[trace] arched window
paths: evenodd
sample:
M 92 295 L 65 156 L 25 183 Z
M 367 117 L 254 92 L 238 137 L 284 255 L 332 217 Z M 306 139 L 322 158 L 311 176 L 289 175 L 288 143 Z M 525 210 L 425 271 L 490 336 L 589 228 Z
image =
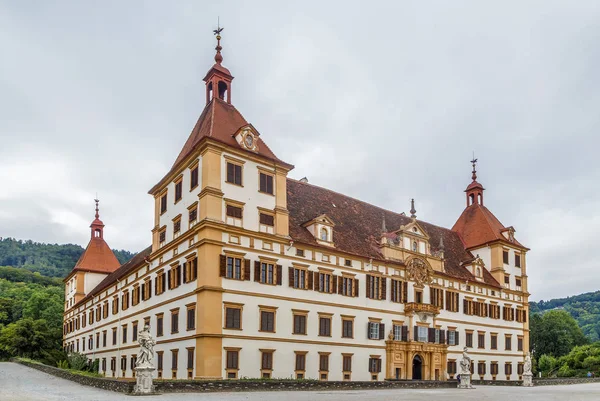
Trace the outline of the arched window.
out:
M 481 268 L 477 267 L 477 277 L 481 277 Z
M 482 204 L 482 194 L 478 194 L 478 204 Z
M 325 228 L 321 228 L 320 237 L 321 240 L 325 241 L 329 241 L 328 230 Z
M 475 198 L 474 194 L 470 194 L 469 197 L 469 201 L 470 199 L 469 205 L 472 205 L 474 202 Z
M 419 251 L 418 250 L 418 245 L 416 241 L 413 241 L 412 250 L 415 252 Z
M 101 230 L 97 229 L 94 231 L 94 235 L 96 238 L 100 238 L 101 236 Z

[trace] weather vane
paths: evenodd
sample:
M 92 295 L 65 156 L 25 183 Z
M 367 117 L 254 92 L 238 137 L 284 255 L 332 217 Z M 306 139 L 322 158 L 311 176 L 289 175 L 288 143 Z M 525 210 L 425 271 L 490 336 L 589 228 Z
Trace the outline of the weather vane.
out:
M 220 27 L 220 19 L 218 16 L 218 22 L 217 29 L 213 30 L 214 35 L 215 35 L 219 37 L 221 32 L 222 32 L 224 28 L 222 27 Z
M 471 161 L 473 168 L 472 175 L 472 179 L 475 180 L 476 180 L 477 176 L 476 175 L 476 164 L 478 160 L 479 159 L 476 159 L 473 151 L 473 159 Z

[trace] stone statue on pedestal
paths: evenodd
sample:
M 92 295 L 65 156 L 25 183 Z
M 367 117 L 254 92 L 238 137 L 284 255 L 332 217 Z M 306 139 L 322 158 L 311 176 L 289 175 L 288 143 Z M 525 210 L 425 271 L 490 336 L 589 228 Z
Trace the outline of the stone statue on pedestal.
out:
M 533 378 L 532 368 L 532 364 L 531 359 L 530 352 L 527 352 L 525 358 L 523 369 L 523 384 L 521 384 L 525 387 L 532 387 L 533 385 L 532 376 Z
M 140 349 L 136 363 L 136 384 L 134 388 L 134 394 L 155 394 L 155 388 L 153 384 L 152 377 L 155 368 L 152 362 L 154 357 L 154 346 L 156 343 L 150 335 L 150 327 L 146 324 L 143 330 L 138 333 L 138 342 L 140 345 Z
M 464 347 L 463 351 L 463 355 L 460 364 L 460 380 L 458 388 L 469 389 L 473 388 L 471 384 L 471 359 L 467 352 L 468 348 Z

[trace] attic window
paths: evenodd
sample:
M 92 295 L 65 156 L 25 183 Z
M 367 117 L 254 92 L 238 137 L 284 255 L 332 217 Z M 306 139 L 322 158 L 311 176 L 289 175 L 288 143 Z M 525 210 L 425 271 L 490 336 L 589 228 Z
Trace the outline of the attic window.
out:
M 323 241 L 329 241 L 329 234 L 327 229 L 325 228 L 321 228 L 320 235 L 320 239 Z
M 479 267 L 478 266 L 476 271 L 477 277 L 481 277 L 481 268 Z
M 416 232 L 418 231 L 416 227 L 413 227 L 413 232 L 417 233 Z

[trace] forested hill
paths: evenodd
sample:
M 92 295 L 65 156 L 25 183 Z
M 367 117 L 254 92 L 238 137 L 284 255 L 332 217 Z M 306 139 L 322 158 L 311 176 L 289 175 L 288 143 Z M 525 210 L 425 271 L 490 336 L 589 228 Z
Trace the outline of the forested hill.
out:
M 0 238 L 0 266 L 7 266 L 23 268 L 33 272 L 39 272 L 42 276 L 64 278 L 72 269 L 85 249 L 80 246 L 72 244 L 62 244 L 64 245 L 38 243 L 30 240 L 24 241 L 11 238 Z M 130 259 L 134 254 L 128 251 L 122 250 L 112 250 L 121 264 Z
M 548 301 L 530 302 L 530 313 L 543 312 L 554 309 L 563 309 L 575 318 L 585 335 L 592 341 L 600 341 L 600 291 L 581 294 L 565 298 L 553 299 Z

